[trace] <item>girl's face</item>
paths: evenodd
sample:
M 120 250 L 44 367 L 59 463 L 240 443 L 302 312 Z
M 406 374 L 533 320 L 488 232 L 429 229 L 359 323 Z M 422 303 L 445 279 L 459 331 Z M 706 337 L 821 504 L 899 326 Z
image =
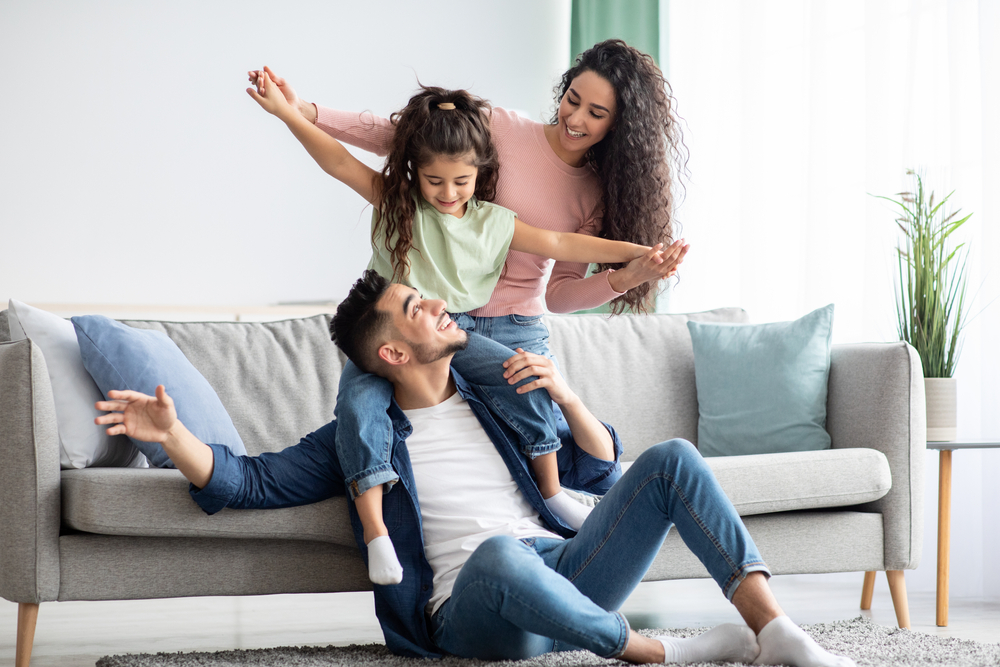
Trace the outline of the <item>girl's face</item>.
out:
M 604 138 L 614 125 L 616 108 L 614 90 L 610 82 L 595 72 L 585 71 L 572 80 L 560 103 L 557 118 L 558 141 L 561 147 L 569 153 L 582 155 Z
M 478 168 L 471 164 L 471 155 L 456 159 L 445 156 L 440 156 L 417 170 L 421 194 L 425 200 L 440 212 L 460 218 L 465 214 L 467 201 L 474 195 Z

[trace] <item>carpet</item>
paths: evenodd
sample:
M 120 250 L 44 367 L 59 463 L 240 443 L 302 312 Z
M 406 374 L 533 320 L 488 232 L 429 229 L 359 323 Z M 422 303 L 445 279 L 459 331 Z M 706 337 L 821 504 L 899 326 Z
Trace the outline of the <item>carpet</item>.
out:
M 626 664 L 620 661 L 604 659 L 585 651 L 548 654 L 530 660 L 489 662 L 448 657 L 434 662 L 394 656 L 382 645 L 371 644 L 340 647 L 286 647 L 250 650 L 234 650 L 211 653 L 134 654 L 110 656 L 99 659 L 95 667 L 244 667 L 248 666 L 329 667 L 339 666 L 396 667 L 591 667 Z M 863 616 L 851 620 L 805 626 L 805 630 L 821 645 L 831 652 L 852 657 L 859 666 L 900 667 L 915 665 L 945 665 L 959 667 L 1000 665 L 1000 644 L 986 644 L 973 641 L 939 637 L 877 625 Z M 707 628 L 672 630 L 640 630 L 645 635 L 697 636 Z M 706 663 L 715 666 L 721 663 Z

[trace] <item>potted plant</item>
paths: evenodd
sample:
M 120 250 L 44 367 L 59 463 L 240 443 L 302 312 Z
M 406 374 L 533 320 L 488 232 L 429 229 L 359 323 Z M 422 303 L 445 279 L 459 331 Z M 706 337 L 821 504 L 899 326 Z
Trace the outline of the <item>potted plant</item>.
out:
M 897 205 L 902 210 L 897 222 L 903 233 L 897 248 L 899 274 L 896 305 L 899 337 L 917 349 L 921 360 L 925 382 L 927 409 L 927 440 L 932 441 L 950 441 L 956 439 L 956 384 L 953 376 L 961 349 L 961 334 L 967 313 L 965 307 L 968 250 L 963 243 L 955 244 L 951 237 L 973 214 L 958 218 L 959 210 L 951 212 L 944 208 L 954 191 L 935 203 L 934 192 L 926 196 L 921 176 L 911 169 L 906 173 L 914 179 L 915 191 L 898 193 L 899 200 L 881 197 Z

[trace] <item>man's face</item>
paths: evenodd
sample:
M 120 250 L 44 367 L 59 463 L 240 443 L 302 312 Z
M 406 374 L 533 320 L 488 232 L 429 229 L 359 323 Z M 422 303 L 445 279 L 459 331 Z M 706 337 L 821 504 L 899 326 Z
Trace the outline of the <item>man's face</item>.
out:
M 404 343 L 410 347 L 413 359 L 420 364 L 430 364 L 465 348 L 468 344 L 467 334 L 451 319 L 446 310 L 446 303 L 442 300 L 423 299 L 415 289 L 401 284 L 391 284 L 376 306 L 381 310 L 390 314 L 394 325 Z

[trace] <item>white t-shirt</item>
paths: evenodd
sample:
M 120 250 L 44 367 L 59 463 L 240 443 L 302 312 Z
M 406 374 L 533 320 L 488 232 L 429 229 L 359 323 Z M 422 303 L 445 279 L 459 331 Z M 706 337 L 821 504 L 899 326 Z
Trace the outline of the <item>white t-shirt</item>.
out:
M 516 538 L 535 537 L 562 538 L 546 528 L 537 513 L 524 497 L 499 453 L 466 401 L 457 393 L 437 406 L 404 411 L 414 430 L 406 440 L 421 511 L 425 555 L 433 571 L 433 594 L 427 606 L 432 614 L 449 598 L 460 569 L 478 546 L 487 539 L 496 535 L 508 535 Z

